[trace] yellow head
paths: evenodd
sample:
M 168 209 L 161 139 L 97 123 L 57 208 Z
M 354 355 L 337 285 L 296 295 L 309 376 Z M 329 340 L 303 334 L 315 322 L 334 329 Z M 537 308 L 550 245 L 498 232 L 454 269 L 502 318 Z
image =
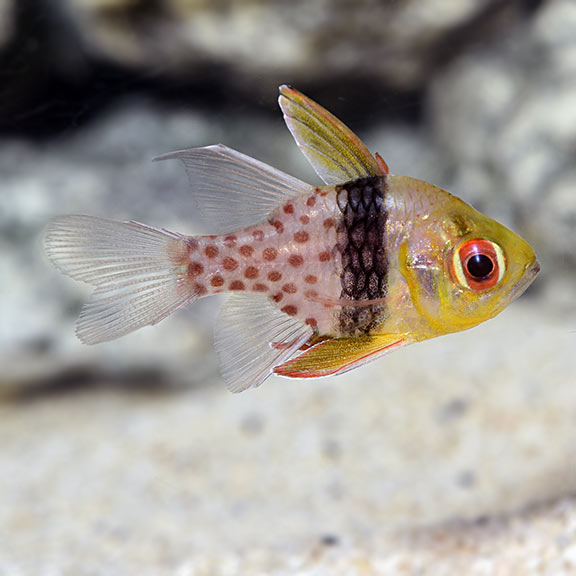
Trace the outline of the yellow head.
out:
M 392 177 L 398 179 L 395 184 L 404 187 L 404 206 L 410 206 L 409 198 L 418 198 L 410 231 L 399 250 L 399 268 L 406 282 L 415 308 L 432 332 L 438 334 L 465 330 L 495 316 L 526 289 L 538 273 L 539 267 L 534 251 L 528 243 L 503 225 L 480 213 L 464 202 L 445 191 L 424 182 L 404 177 Z

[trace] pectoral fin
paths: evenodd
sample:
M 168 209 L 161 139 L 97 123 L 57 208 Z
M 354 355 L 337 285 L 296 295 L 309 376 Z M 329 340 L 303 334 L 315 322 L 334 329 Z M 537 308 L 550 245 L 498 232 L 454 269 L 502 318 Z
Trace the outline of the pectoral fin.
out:
M 238 392 L 259 386 L 273 373 L 273 367 L 284 362 L 295 354 L 313 336 L 311 327 L 280 311 L 270 300 L 259 294 L 239 293 L 231 295 L 221 308 L 215 332 L 215 343 L 221 366 L 223 376 L 230 392 Z
M 312 378 L 344 373 L 382 356 L 409 343 L 406 335 L 398 334 L 369 336 L 357 338 L 337 338 L 319 343 L 297 357 L 274 368 L 274 373 L 282 376 L 294 378 Z
M 382 175 L 388 173 L 388 169 L 381 157 L 375 158 L 360 139 L 343 123 L 317 103 L 291 87 L 283 85 L 280 89 L 279 103 L 284 115 L 285 121 L 296 142 L 316 172 L 327 185 L 334 185 L 365 177 Z

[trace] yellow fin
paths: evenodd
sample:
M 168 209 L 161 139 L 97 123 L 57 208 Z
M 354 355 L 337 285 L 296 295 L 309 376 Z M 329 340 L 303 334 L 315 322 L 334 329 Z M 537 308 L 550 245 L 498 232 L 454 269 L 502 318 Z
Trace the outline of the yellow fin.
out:
M 315 170 L 325 183 L 329 185 L 339 184 L 360 178 L 387 174 L 387 167 L 383 161 L 377 161 L 364 144 L 347 126 L 318 104 L 293 88 L 283 85 L 280 89 L 279 104 L 283 112 L 285 121 L 296 142 Z
M 299 356 L 274 368 L 274 373 L 282 376 L 294 378 L 314 378 L 343 373 L 382 356 L 409 343 L 407 335 L 391 334 L 368 336 L 356 338 L 336 338 L 322 342 L 314 346 Z

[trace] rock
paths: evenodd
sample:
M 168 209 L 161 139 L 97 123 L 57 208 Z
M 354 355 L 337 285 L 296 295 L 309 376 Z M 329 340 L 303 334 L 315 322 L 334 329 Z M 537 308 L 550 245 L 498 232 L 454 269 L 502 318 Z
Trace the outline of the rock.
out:
M 479 26 L 491 26 L 503 13 L 510 16 L 521 3 L 513 0 L 504 10 L 495 0 L 465 1 L 435 0 L 424 5 L 418 1 L 386 3 L 370 0 L 355 4 L 336 0 L 325 2 L 268 2 L 228 1 L 216 3 L 181 0 L 162 0 L 152 3 L 116 0 L 104 0 L 88 3 L 81 0 L 67 0 L 75 11 L 82 36 L 93 52 L 121 65 L 169 75 L 185 76 L 216 66 L 227 78 L 228 84 L 249 88 L 266 95 L 278 85 L 287 81 L 308 84 L 353 78 L 365 78 L 403 90 L 421 87 L 434 75 L 439 63 L 457 46 L 463 46 L 472 36 L 463 32 Z M 446 50 L 447 43 L 451 43 L 451 51 Z
M 570 247 L 576 244 L 576 205 L 570 190 L 576 189 L 576 173 L 573 169 L 576 145 L 576 85 L 572 80 L 576 66 L 576 5 L 568 0 L 554 0 L 544 4 L 528 28 L 519 28 L 507 35 L 505 41 L 492 43 L 476 51 L 463 55 L 434 81 L 430 97 L 433 132 L 440 153 L 450 164 L 446 178 L 447 185 L 460 193 L 479 208 L 512 224 L 532 240 L 541 256 L 558 267 L 576 264 L 576 253 Z
M 11 0 L 0 0 L 0 51 L 5 48 L 13 37 L 14 28 L 13 1 Z

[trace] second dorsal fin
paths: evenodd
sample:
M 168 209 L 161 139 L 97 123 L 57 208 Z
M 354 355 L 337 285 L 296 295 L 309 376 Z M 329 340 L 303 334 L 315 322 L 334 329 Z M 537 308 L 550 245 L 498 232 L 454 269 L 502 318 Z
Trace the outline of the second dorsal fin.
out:
M 320 105 L 293 88 L 283 85 L 280 89 L 279 104 L 283 112 L 285 121 L 296 142 L 317 173 L 327 185 L 335 185 L 360 178 L 387 174 L 387 167 L 382 160 L 378 161 L 370 152 L 365 145 L 348 127 Z
M 211 232 L 224 233 L 254 224 L 265 218 L 271 211 L 291 197 L 311 191 L 311 186 L 266 164 L 220 144 L 210 146 L 179 151 L 160 156 L 154 160 L 178 159 L 184 164 L 198 208 L 211 227 Z

